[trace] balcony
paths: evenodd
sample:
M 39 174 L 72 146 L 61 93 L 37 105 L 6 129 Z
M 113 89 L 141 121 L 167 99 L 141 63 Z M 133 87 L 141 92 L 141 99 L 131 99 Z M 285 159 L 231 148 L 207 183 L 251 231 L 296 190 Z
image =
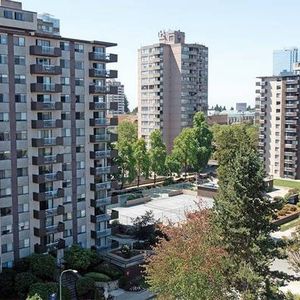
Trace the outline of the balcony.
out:
M 62 91 L 62 86 L 61 84 L 47 83 L 32 83 L 31 86 L 31 92 L 36 93 L 61 93 Z
M 109 214 L 107 214 L 103 213 L 105 214 L 101 214 L 94 216 L 96 215 L 91 215 L 91 219 L 90 217 L 92 223 L 96 223 L 100 222 L 109 221 L 111 218 Z
M 289 144 L 285 143 L 285 149 L 296 149 L 298 145 L 296 144 Z
M 286 100 L 299 100 L 298 96 L 286 96 Z
M 285 120 L 285 124 L 287 124 L 296 125 L 298 121 L 296 120 Z
M 34 246 L 34 249 L 35 253 L 41 254 L 50 252 L 51 251 L 59 250 L 60 249 L 64 249 L 65 247 L 65 240 L 63 239 L 59 239 L 54 242 L 49 244 L 43 245 L 39 244 L 35 244 Z
M 102 167 L 90 168 L 90 174 L 92 175 L 99 176 L 97 175 L 110 174 L 111 172 L 111 167 L 109 166 L 105 166 L 107 167 Z
M 297 128 L 286 128 L 285 131 L 288 132 L 296 133 L 297 132 Z
M 63 145 L 63 138 L 61 137 L 54 137 L 52 138 L 32 138 L 32 147 L 39 147 L 52 146 L 56 146 Z
M 94 119 L 90 119 L 90 126 L 97 127 L 107 126 L 109 125 L 109 121 L 105 118 L 92 118 Z
M 98 135 L 90 135 L 90 141 L 91 143 L 104 142 L 109 142 L 111 137 L 110 138 L 110 134 L 100 134 Z
M 111 188 L 111 181 L 106 181 L 108 182 L 97 183 L 91 184 L 90 187 L 92 191 L 96 191 L 107 190 Z
M 42 192 L 39 193 L 35 192 L 33 194 L 33 200 L 36 201 L 44 201 L 57 198 L 63 198 L 64 196 L 64 189 L 60 188 L 59 189 L 50 191 Z
M 93 159 L 98 159 L 109 158 L 113 158 L 117 156 L 118 154 L 117 150 L 101 150 L 103 151 L 98 151 L 90 152 L 90 158 Z
M 108 228 L 108 229 L 93 231 L 92 229 L 91 234 L 91 238 L 95 239 L 103 237 L 110 236 L 111 234 L 111 228 Z
M 63 121 L 61 120 L 33 120 L 31 121 L 32 125 L 32 128 L 35 129 L 44 129 L 53 128 L 51 129 L 58 128 L 63 128 Z
M 117 58 L 118 58 L 116 54 L 110 54 L 94 52 L 90 52 L 89 55 L 89 60 L 99 61 L 108 63 L 117 62 Z
M 107 110 L 107 106 L 106 102 L 89 102 L 89 109 L 92 110 Z
M 118 124 L 118 118 L 117 117 L 113 117 L 108 120 L 110 120 L 109 125 L 112 126 L 117 126 Z
M 120 218 L 119 217 L 119 211 L 115 210 L 112 210 L 111 212 L 110 219 L 113 220 Z
M 113 195 L 115 196 L 111 196 L 111 204 L 118 204 L 119 202 L 119 196 L 117 195 Z
M 286 88 L 286 92 L 294 93 L 298 91 L 298 89 L 296 88 Z
M 58 154 L 56 155 L 37 156 L 33 156 L 32 159 L 32 164 L 35 165 L 56 164 L 54 163 L 63 163 L 64 155 L 62 154 Z
M 59 205 L 55 208 L 54 208 L 43 210 L 34 210 L 33 213 L 35 219 L 44 219 L 48 217 L 52 217 L 65 214 L 64 213 L 64 206 L 60 205 Z
M 33 74 L 53 75 L 61 75 L 62 73 L 62 69 L 60 66 L 50 65 L 36 64 L 32 64 L 30 67 L 30 73 Z
M 38 184 L 55 181 L 60 181 L 64 179 L 64 175 L 62 171 L 56 171 L 58 172 L 43 174 L 38 174 L 40 175 L 32 174 L 33 182 Z
M 115 86 L 106 86 L 90 85 L 89 88 L 89 93 L 92 94 L 117 94 L 118 92 L 118 88 Z
M 115 111 L 119 110 L 118 109 L 118 102 L 110 102 L 110 108 L 108 109 Z
M 286 112 L 285 115 L 290 117 L 294 117 L 298 116 L 298 113 L 296 112 Z
M 298 104 L 296 103 L 292 103 L 294 104 L 286 104 L 286 108 L 290 108 L 294 109 L 298 108 Z
M 89 75 L 90 77 L 101 78 L 116 78 L 118 77 L 118 73 L 117 70 L 113 70 L 99 69 L 91 68 L 93 69 L 89 69 Z
M 286 82 L 286 84 L 297 84 L 298 82 L 298 80 L 294 79 L 287 79 Z
M 31 102 L 31 110 L 35 111 L 46 110 L 62 110 L 63 106 L 62 102 Z
M 47 235 L 56 233 L 61 232 L 63 232 L 65 228 L 65 224 L 62 222 L 58 222 L 58 224 L 56 225 L 46 226 L 42 228 L 34 228 L 34 235 L 39 237 L 43 237 Z
M 293 136 L 285 136 L 285 140 L 288 141 L 296 141 L 298 137 L 299 136 L 295 135 Z
M 111 197 L 107 197 L 105 198 L 95 199 L 91 199 L 91 206 L 94 207 L 99 207 L 107 205 L 110 205 L 111 203 Z
M 55 57 L 60 57 L 62 52 L 61 53 L 61 49 L 57 47 L 45 46 L 32 45 L 31 47 L 30 45 L 30 55 L 40 56 Z

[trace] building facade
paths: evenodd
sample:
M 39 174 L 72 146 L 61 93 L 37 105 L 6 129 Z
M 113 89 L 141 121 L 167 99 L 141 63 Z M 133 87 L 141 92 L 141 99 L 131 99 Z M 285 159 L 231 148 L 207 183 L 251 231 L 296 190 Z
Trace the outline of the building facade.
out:
M 259 151 L 265 167 L 266 173 L 275 177 L 282 178 L 300 179 L 300 153 L 299 149 L 300 135 L 299 107 L 300 95 L 300 75 L 292 75 L 288 76 L 282 76 L 260 77 L 256 84 L 257 88 L 256 93 L 256 110 L 259 121 Z
M 158 129 L 162 131 L 163 139 L 166 144 L 168 151 L 172 150 L 173 141 L 183 128 L 192 126 L 192 120 L 195 112 L 200 111 L 206 112 L 208 103 L 208 47 L 198 44 L 189 44 L 185 43 L 185 34 L 179 31 L 159 32 L 159 43 L 142 47 L 138 52 L 138 131 L 139 137 L 144 137 L 148 143 L 151 131 Z
M 111 79 L 107 81 L 108 86 L 109 86 L 113 87 L 117 89 L 117 93 L 115 94 L 111 94 L 107 95 L 107 102 L 109 106 L 110 104 L 111 103 L 117 103 L 113 105 L 117 105 L 117 109 L 115 110 L 111 110 L 108 112 L 112 115 L 120 115 L 125 113 L 125 102 L 124 85 L 120 82 L 113 79 Z
M 273 74 L 274 76 L 287 75 L 291 75 L 295 72 L 294 71 L 293 67 L 296 62 L 298 62 L 298 48 L 291 48 L 289 49 L 274 50 L 273 53 Z
M 117 167 L 112 164 L 112 158 L 116 155 L 115 151 L 109 149 L 109 143 L 116 140 L 116 135 L 109 135 L 109 127 L 118 121 L 114 118 L 107 122 L 106 115 L 108 108 L 106 100 L 107 94 L 116 93 L 118 89 L 106 86 L 106 78 L 117 78 L 117 71 L 106 69 L 106 63 L 117 62 L 117 55 L 107 53 L 106 49 L 117 44 L 97 41 L 86 41 L 60 37 L 59 32 L 59 22 L 53 18 L 38 19 L 37 13 L 23 10 L 20 2 L 1 0 L 0 4 L 0 199 L 0 225 L 1 229 L 0 246 L 1 268 L 11 267 L 14 261 L 33 253 L 54 253 L 58 258 L 62 257 L 64 248 L 76 243 L 80 244 L 84 247 L 94 247 L 100 250 L 109 247 L 109 220 L 115 216 L 107 213 L 106 205 L 114 201 L 110 192 L 117 185 L 112 176 Z

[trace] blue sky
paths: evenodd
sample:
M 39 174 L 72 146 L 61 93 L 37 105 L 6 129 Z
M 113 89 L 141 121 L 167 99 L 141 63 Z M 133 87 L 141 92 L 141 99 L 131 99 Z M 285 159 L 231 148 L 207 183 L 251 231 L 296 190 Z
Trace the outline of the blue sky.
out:
M 179 29 L 186 33 L 186 41 L 200 43 L 209 47 L 209 105 L 221 104 L 229 107 L 238 101 L 245 101 L 254 106 L 255 90 L 255 77 L 265 75 L 272 75 L 272 51 L 283 47 L 298 46 L 300 22 L 299 16 L 300 0 L 212 0 L 208 1 L 200 0 L 189 0 L 183 1 L 171 0 L 43 0 L 23 0 L 23 9 L 49 13 L 61 19 L 61 32 L 63 36 L 95 40 L 101 40 L 119 43 L 117 47 L 108 50 L 119 55 L 119 63 L 110 67 L 119 69 L 119 79 L 124 83 L 131 109 L 137 105 L 137 49 L 141 46 L 158 42 L 157 32 L 163 29 Z

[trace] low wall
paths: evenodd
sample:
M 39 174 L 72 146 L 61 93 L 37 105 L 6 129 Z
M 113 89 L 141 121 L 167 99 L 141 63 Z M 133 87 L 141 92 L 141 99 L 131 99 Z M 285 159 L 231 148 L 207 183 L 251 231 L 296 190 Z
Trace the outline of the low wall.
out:
M 179 195 L 183 194 L 183 191 L 182 190 L 178 190 L 176 191 L 172 191 L 168 193 L 169 198 L 170 197 Z
M 281 225 L 296 219 L 299 217 L 300 213 L 300 212 L 296 212 L 294 213 L 289 215 L 273 221 L 273 224 L 280 226 Z
M 213 198 L 217 195 L 218 190 L 217 188 L 213 188 L 204 186 L 199 185 L 201 186 L 198 186 L 198 193 L 197 191 L 198 196 L 202 197 Z
M 197 196 L 197 191 L 184 189 L 183 191 L 182 189 L 183 194 L 187 195 L 196 196 Z
M 125 203 L 126 208 L 127 207 L 134 206 L 139 204 L 143 204 L 152 200 L 151 199 L 150 197 L 142 197 L 144 198 L 139 198 L 131 200 L 127 200 Z

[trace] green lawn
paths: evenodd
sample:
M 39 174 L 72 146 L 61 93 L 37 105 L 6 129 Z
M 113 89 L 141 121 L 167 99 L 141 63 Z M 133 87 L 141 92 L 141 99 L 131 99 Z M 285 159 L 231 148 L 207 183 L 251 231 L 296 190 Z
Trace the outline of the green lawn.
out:
M 300 181 L 298 180 L 290 180 L 278 179 L 274 179 L 274 186 L 279 186 L 291 188 L 299 188 L 300 190 Z
M 285 231 L 289 229 L 300 225 L 300 218 L 298 218 L 294 220 L 284 224 L 280 226 L 280 231 Z

